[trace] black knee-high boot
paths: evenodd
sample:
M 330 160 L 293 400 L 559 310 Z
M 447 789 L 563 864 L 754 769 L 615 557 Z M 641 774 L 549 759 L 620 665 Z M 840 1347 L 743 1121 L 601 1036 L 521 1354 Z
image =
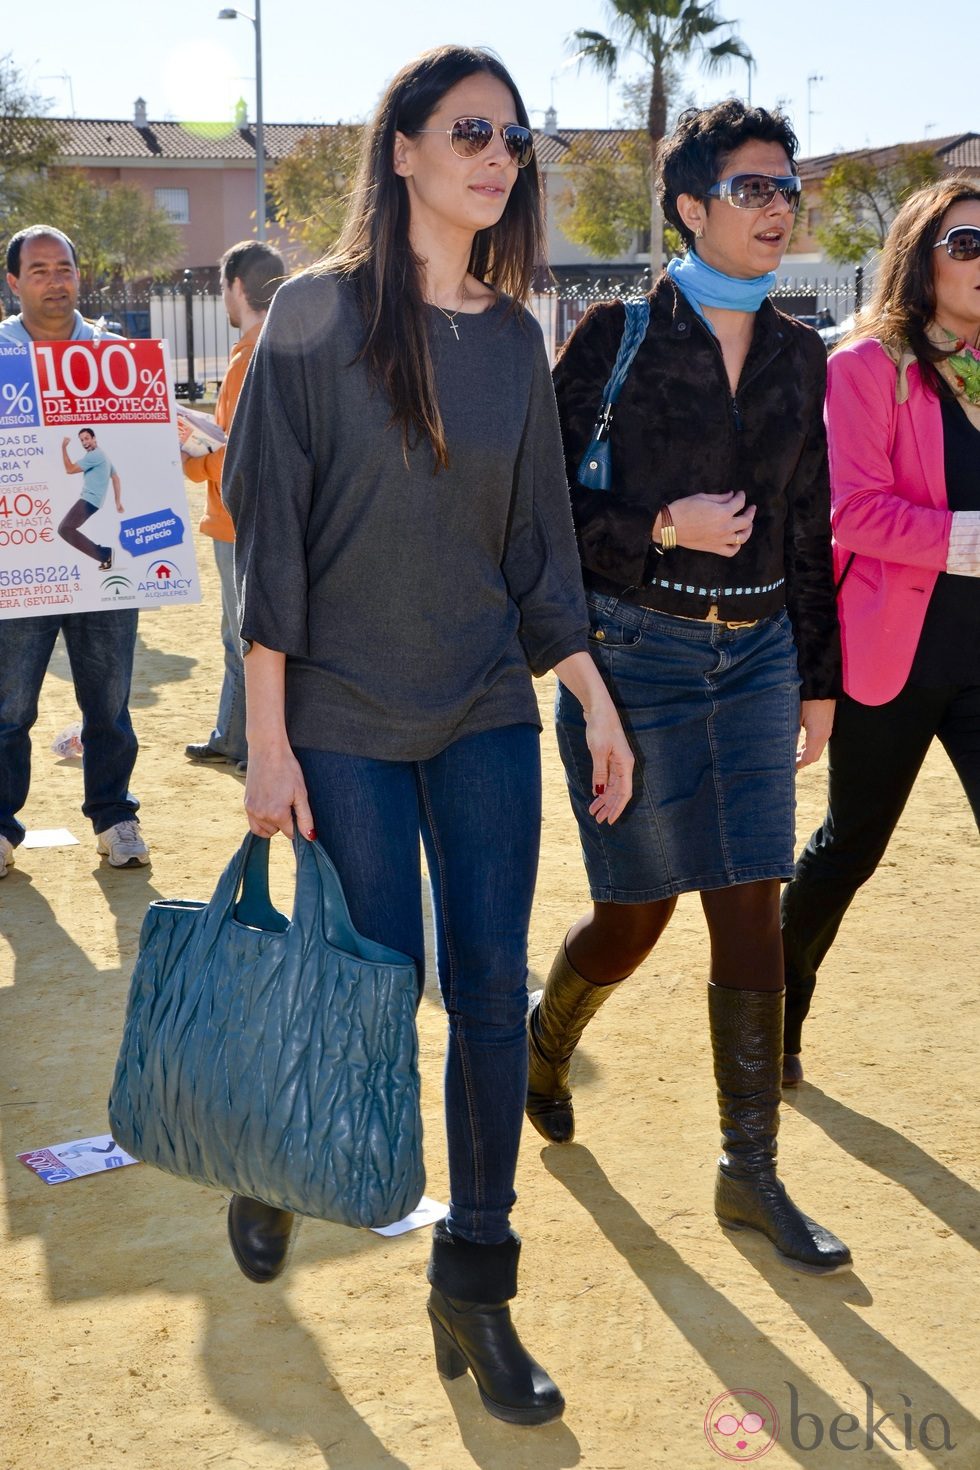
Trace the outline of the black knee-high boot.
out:
M 529 1070 L 526 1114 L 537 1131 L 550 1142 L 571 1142 L 574 1137 L 574 1118 L 571 1092 L 568 1084 L 570 1060 L 587 1024 L 621 981 L 596 986 L 580 975 L 570 964 L 563 942 L 555 958 L 544 989 L 532 996 L 528 1017 L 529 1047 Z
M 501 1244 L 480 1245 L 453 1235 L 442 1221 L 435 1228 L 427 1276 L 432 1288 L 427 1306 L 433 1332 L 437 1368 L 441 1376 L 452 1380 L 472 1371 L 485 1407 L 491 1415 L 517 1425 L 540 1425 L 561 1416 L 565 1398 L 543 1368 L 526 1352 L 516 1333 L 507 1303 L 516 1296 L 520 1239 L 514 1232 Z
M 838 1238 L 805 1215 L 794 1205 L 776 1174 L 776 1148 L 783 1039 L 783 993 L 723 988 L 712 984 L 708 988 L 710 1027 L 723 1142 L 715 1189 L 715 1210 L 721 1224 L 732 1229 L 751 1227 L 766 1235 L 786 1262 L 797 1269 L 821 1273 L 839 1270 L 852 1264 L 850 1251 Z

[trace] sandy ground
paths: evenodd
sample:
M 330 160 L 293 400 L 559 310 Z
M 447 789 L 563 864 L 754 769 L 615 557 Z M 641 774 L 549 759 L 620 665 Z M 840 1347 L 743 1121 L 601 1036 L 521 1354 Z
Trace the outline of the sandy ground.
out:
M 528 1128 L 520 1161 L 515 1224 L 525 1238 L 517 1319 L 529 1344 L 563 1387 L 569 1404 L 563 1422 L 530 1432 L 488 1419 L 469 1377 L 444 1386 L 435 1372 L 424 1306 L 427 1231 L 392 1240 L 307 1221 L 289 1272 L 278 1285 L 253 1288 L 238 1273 L 224 1244 L 224 1197 L 141 1167 L 48 1188 L 15 1161 L 16 1152 L 105 1130 L 105 1103 L 143 911 L 153 897 L 205 897 L 244 832 L 240 781 L 227 769 L 196 769 L 183 759 L 183 744 L 209 734 L 220 667 L 216 582 L 205 543 L 206 604 L 143 616 L 133 707 L 142 746 L 134 783 L 153 854 L 152 870 L 116 872 L 101 863 L 80 813 L 81 771 L 46 748 L 75 708 L 63 653 L 56 653 L 37 726 L 29 827 L 70 826 L 80 846 L 25 852 L 0 888 L 0 1114 L 4 1212 L 0 1466 L 5 1470 L 313 1470 L 561 1470 L 710 1470 L 727 1462 L 703 1434 L 708 1406 L 728 1389 L 750 1389 L 772 1401 L 782 1421 L 766 1467 L 876 1465 L 980 1467 L 977 1100 L 980 851 L 964 797 L 942 752 L 931 755 L 885 865 L 860 898 L 826 967 L 806 1042 L 807 1083 L 783 1110 L 781 1169 L 799 1202 L 849 1240 L 857 1264 L 853 1274 L 817 1280 L 788 1271 L 760 1238 L 722 1233 L 710 1212 L 717 1133 L 705 1015 L 706 942 L 697 898 L 685 899 L 655 958 L 607 1005 L 587 1035 L 575 1068 L 579 1142 L 547 1149 Z M 545 729 L 545 842 L 531 937 L 531 970 L 540 978 L 586 892 L 552 735 Z M 430 1193 L 444 1199 L 447 1190 L 439 1091 L 445 1019 L 431 987 L 419 1015 Z M 824 771 L 800 780 L 799 836 L 806 837 L 821 811 Z M 770 1440 L 765 1430 L 740 1451 L 729 1438 L 729 1461 L 743 1462 Z M 276 887 L 288 904 L 287 846 L 279 843 Z

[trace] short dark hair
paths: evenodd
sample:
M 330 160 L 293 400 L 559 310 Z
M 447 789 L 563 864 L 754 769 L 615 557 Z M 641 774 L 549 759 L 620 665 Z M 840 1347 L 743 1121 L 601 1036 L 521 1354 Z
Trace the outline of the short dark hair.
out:
M 282 256 L 268 243 L 256 241 L 241 241 L 224 252 L 219 262 L 223 282 L 230 286 L 236 279 L 240 280 L 248 305 L 255 311 L 267 310 L 278 287 L 286 276 L 286 269 Z
M 96 437 L 95 429 L 85 426 L 78 429 L 78 438 L 83 434 L 87 434 L 92 437 Z
M 781 112 L 746 106 L 740 99 L 730 98 L 707 109 L 689 108 L 681 114 L 673 132 L 661 145 L 658 157 L 658 193 L 665 217 L 680 233 L 689 248 L 696 238 L 682 220 L 677 210 L 677 197 L 683 193 L 705 201 L 707 192 L 720 177 L 725 159 L 745 143 L 757 141 L 780 144 L 788 156 L 793 174 L 797 173 L 795 160 L 800 144 L 788 120 Z
M 9 241 L 6 253 L 6 268 L 8 273 L 19 279 L 23 244 L 29 240 L 39 238 L 49 238 L 63 241 L 69 248 L 74 265 L 78 268 L 78 256 L 73 242 L 61 229 L 45 224 L 39 224 L 19 230 Z

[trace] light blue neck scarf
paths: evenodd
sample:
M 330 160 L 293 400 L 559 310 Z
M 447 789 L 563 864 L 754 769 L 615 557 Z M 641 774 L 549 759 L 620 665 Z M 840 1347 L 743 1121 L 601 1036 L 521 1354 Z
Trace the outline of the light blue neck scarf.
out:
M 684 257 L 671 259 L 665 271 L 674 281 L 692 308 L 713 332 L 711 325 L 704 314 L 703 306 L 746 312 L 756 312 L 777 283 L 775 271 L 749 280 L 734 278 L 715 269 L 703 262 L 692 245 Z

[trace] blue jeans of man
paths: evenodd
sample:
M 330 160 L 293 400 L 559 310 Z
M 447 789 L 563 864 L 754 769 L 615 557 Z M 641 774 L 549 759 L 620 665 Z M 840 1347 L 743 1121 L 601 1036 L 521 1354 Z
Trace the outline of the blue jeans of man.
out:
M 23 840 L 25 829 L 15 816 L 27 801 L 31 771 L 31 730 L 37 718 L 40 691 L 59 631 L 63 632 L 77 700 L 82 716 L 84 815 L 90 819 L 97 835 L 120 821 L 133 818 L 140 805 L 128 788 L 139 747 L 128 709 L 138 616 L 135 608 L 0 620 L 0 833 L 16 846 Z
M 224 670 L 215 725 L 208 742 L 213 749 L 222 753 L 231 761 L 244 761 L 247 757 L 245 726 L 246 709 L 243 659 L 240 645 L 237 597 L 234 575 L 234 543 L 214 539 L 213 543 L 215 560 L 219 576 L 222 608 L 221 635 L 224 651 Z
M 423 977 L 424 955 L 419 834 L 427 854 L 436 939 L 436 968 L 449 1023 L 445 1076 L 445 1104 L 451 1196 L 448 1224 L 453 1233 L 479 1244 L 497 1244 L 507 1237 L 527 1081 L 527 939 L 540 839 L 540 763 L 537 731 L 527 724 L 462 737 L 433 758 L 416 762 L 384 761 L 298 748 L 318 837 L 338 869 L 355 926 L 366 936 L 411 955 Z

